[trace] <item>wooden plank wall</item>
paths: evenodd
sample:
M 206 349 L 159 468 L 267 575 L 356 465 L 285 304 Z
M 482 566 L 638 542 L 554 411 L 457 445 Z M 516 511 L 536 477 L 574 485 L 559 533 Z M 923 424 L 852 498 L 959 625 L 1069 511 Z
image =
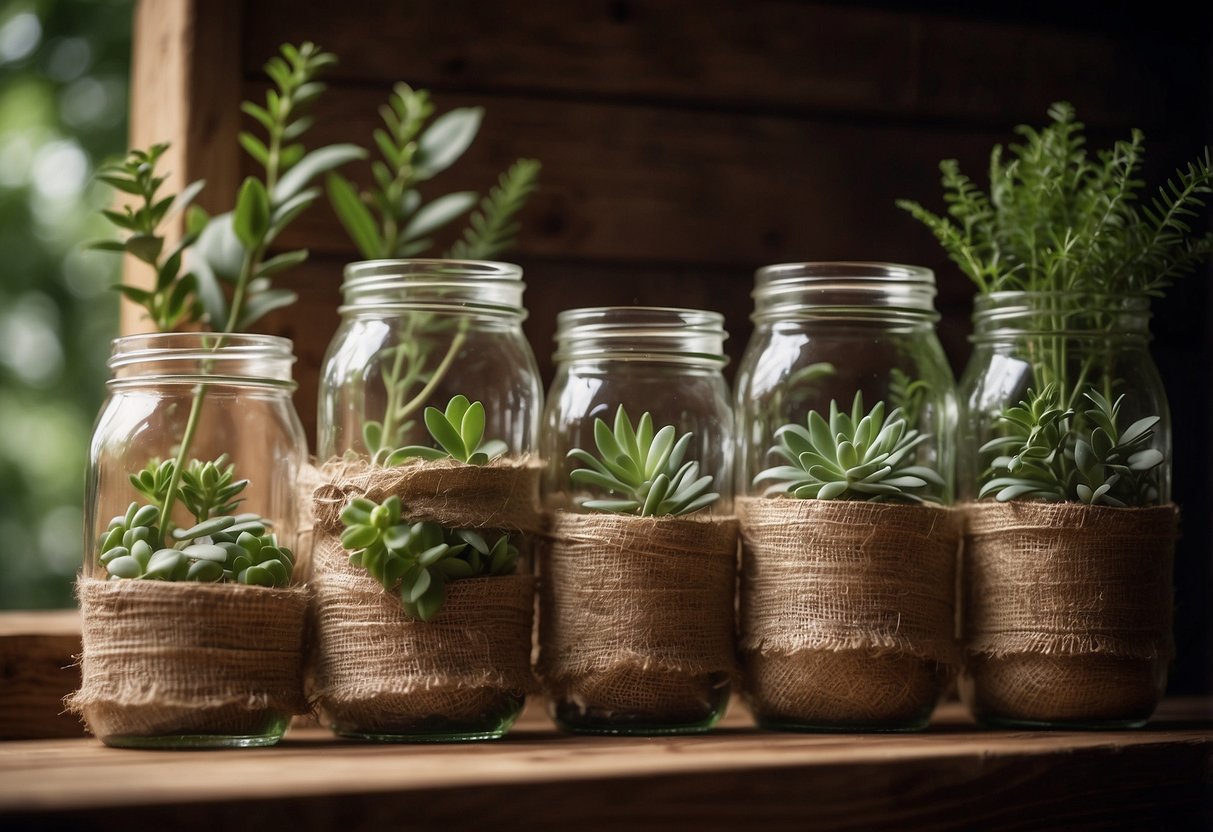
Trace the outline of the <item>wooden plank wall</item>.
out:
M 605 304 L 685 305 L 717 309 L 726 315 L 734 361 L 748 339 L 752 272 L 761 264 L 797 260 L 859 259 L 907 262 L 935 267 L 940 282 L 941 336 L 958 372 L 966 358 L 970 288 L 924 230 L 892 206 L 902 195 L 940 206 L 936 163 L 954 156 L 980 180 L 990 148 L 1021 122 L 1041 123 L 1051 100 L 1071 100 L 1100 147 L 1137 125 L 1146 131 L 1153 173 L 1171 170 L 1210 141 L 1210 12 L 1173 21 L 1165 4 L 1142 12 L 1138 4 L 976 4 L 812 3 L 789 0 L 572 0 L 564 2 L 429 0 L 327 4 L 263 0 L 194 3 L 197 53 L 188 57 L 203 88 L 211 77 L 207 57 L 225 58 L 240 48 L 241 89 L 207 87 L 204 110 L 189 122 L 197 152 L 185 149 L 189 178 L 207 176 L 212 194 L 231 193 L 244 165 L 218 103 L 263 95 L 262 64 L 280 42 L 312 40 L 340 55 L 309 142 L 370 141 L 377 108 L 397 79 L 432 90 L 439 109 L 475 103 L 487 108 L 481 136 L 463 160 L 435 183 L 440 190 L 485 189 L 514 157 L 531 156 L 543 161 L 542 185 L 524 217 L 524 232 L 513 258 L 526 269 L 529 336 L 548 379 L 555 313 L 565 307 Z M 1208 383 L 1208 281 L 1195 277 L 1158 308 L 1156 351 L 1176 410 L 1176 498 L 1189 509 L 1178 567 L 1180 660 L 1172 677 L 1177 690 L 1209 689 L 1210 638 Z M 326 205 L 305 216 L 281 242 L 311 248 L 313 260 L 283 281 L 302 295 L 299 305 L 268 320 L 266 329 L 295 338 L 300 360 L 298 410 L 312 433 L 317 368 L 335 323 L 341 268 L 354 252 Z M 163 14 L 165 3 L 145 0 L 140 14 Z M 206 35 L 211 15 L 222 21 L 222 38 Z M 365 168 L 349 172 L 365 182 Z

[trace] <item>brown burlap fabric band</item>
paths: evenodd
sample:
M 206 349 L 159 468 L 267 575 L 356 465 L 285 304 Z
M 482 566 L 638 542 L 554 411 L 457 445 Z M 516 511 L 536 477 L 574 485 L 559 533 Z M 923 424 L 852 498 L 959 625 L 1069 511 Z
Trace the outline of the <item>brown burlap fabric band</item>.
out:
M 266 713 L 288 715 L 307 711 L 302 691 L 302 635 L 307 602 L 305 589 L 275 589 L 228 584 L 177 583 L 145 580 L 107 581 L 81 577 L 76 586 L 83 618 L 82 686 L 66 703 L 99 736 L 150 736 L 174 734 L 247 734 L 246 726 L 263 723 Z
M 965 505 L 966 543 L 963 567 L 963 633 L 967 652 L 997 657 L 1018 653 L 1057 655 L 1107 654 L 1125 658 L 1149 659 L 1172 656 L 1172 554 L 1179 521 L 1175 505 L 1136 509 L 1057 503 L 1008 502 Z
M 309 698 L 329 723 L 346 732 L 408 733 L 418 719 L 437 715 L 453 720 L 474 720 L 504 691 L 521 695 L 535 688 L 530 662 L 535 580 L 527 575 L 455 580 L 447 585 L 447 597 L 439 616 L 427 623 L 407 617 L 397 595 L 387 592 L 361 568 L 353 567 L 340 543 L 340 514 L 351 498 L 364 496 L 379 503 L 393 494 L 401 498 L 404 517 L 411 522 L 426 520 L 453 527 L 532 532 L 542 526 L 537 508 L 540 465 L 531 459 L 500 459 L 481 467 L 449 461 L 420 461 L 397 468 L 370 467 L 365 461 L 333 461 L 320 469 L 325 482 L 315 490 L 314 514 L 312 642 L 309 672 Z
M 437 618 L 423 623 L 404 614 L 398 595 L 386 593 L 365 571 L 351 566 L 337 539 L 321 535 L 315 550 L 313 634 L 309 697 L 329 722 L 358 730 L 392 732 L 393 726 L 435 714 L 455 718 L 473 718 L 482 710 L 486 693 L 503 690 L 524 694 L 536 687 L 530 669 L 534 578 L 516 575 L 461 580 L 448 583 L 446 600 Z
M 432 521 L 451 528 L 482 528 L 515 531 L 539 531 L 542 527 L 542 518 L 538 511 L 539 462 L 528 458 L 500 458 L 484 466 L 467 465 L 453 460 L 427 461 L 419 460 L 397 467 L 373 467 L 365 460 L 333 460 L 319 469 L 324 482 L 314 492 L 314 535 L 317 540 L 324 534 L 341 535 L 340 513 L 353 497 L 366 497 L 378 503 L 393 495 L 401 498 L 404 516 L 411 521 Z
M 745 498 L 736 502 L 744 541 L 741 617 L 741 647 L 744 652 L 789 654 L 807 650 L 836 651 L 862 649 L 889 650 L 946 664 L 959 662 L 954 637 L 956 555 L 960 534 L 959 519 L 951 510 L 930 506 L 845 501 Z
M 684 697 L 703 683 L 686 681 L 714 674 L 732 675 L 735 669 L 733 612 L 734 604 L 737 524 L 734 518 L 646 518 L 618 515 L 557 512 L 552 519 L 549 544 L 541 562 L 540 675 L 552 696 L 564 697 L 572 687 L 599 704 L 612 701 L 620 710 L 661 711 L 668 697 Z

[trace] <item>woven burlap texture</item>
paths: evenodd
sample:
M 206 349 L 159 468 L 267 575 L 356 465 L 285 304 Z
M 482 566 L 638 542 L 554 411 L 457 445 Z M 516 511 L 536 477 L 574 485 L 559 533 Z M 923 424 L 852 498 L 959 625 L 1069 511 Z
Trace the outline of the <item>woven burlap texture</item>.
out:
M 432 521 L 449 528 L 478 528 L 533 532 L 542 529 L 542 517 L 538 509 L 539 462 L 529 458 L 499 458 L 484 466 L 467 465 L 453 460 L 426 461 L 418 460 L 396 467 L 371 466 L 365 459 L 329 461 L 320 470 L 323 483 L 314 490 L 313 519 L 315 537 L 341 532 L 340 513 L 353 497 L 364 497 L 379 503 L 391 496 L 399 496 L 403 505 L 403 516 L 412 521 Z
M 1071 655 L 1101 653 L 1127 658 L 1172 657 L 1172 554 L 1178 526 L 1178 511 L 1174 505 L 1138 509 L 1116 508 L 1069 503 L 1006 502 L 969 504 L 964 507 L 966 544 L 962 572 L 962 634 L 967 652 L 998 657 L 1016 653 Z
M 743 498 L 737 502 L 743 540 L 740 643 L 745 667 L 745 692 L 759 718 L 821 724 L 906 724 L 920 722 L 930 712 L 960 661 L 954 635 L 956 557 L 960 534 L 959 518 L 950 510 L 934 506 L 779 498 Z
M 145 580 L 107 581 L 81 577 L 76 586 L 83 619 L 82 687 L 66 701 L 70 709 L 83 717 L 92 732 L 99 736 L 158 736 L 188 734 L 256 734 L 268 717 L 306 712 L 302 688 L 302 636 L 308 594 L 301 588 L 277 589 L 228 584 L 177 583 Z
M 471 722 L 491 711 L 503 695 L 521 695 L 536 688 L 530 668 L 535 579 L 521 575 L 459 580 L 447 584 L 447 598 L 439 615 L 428 623 L 407 617 L 396 594 L 387 592 L 363 569 L 352 566 L 340 542 L 340 512 L 353 497 L 365 496 L 379 503 L 391 495 L 400 496 L 408 520 L 429 520 L 449 527 L 530 530 L 540 525 L 537 503 L 539 466 L 530 460 L 498 460 L 487 466 L 470 466 L 445 461 L 416 463 L 400 468 L 371 468 L 364 462 L 336 462 L 323 467 L 326 482 L 315 490 L 311 628 L 308 695 L 328 723 L 348 732 L 405 733 L 425 717 L 443 717 L 454 723 Z
M 962 634 L 967 654 L 964 697 L 980 715 L 1037 722 L 1119 720 L 1144 720 L 1152 711 L 1162 691 L 1166 664 L 1175 652 L 1172 634 L 1172 556 L 1179 515 L 1175 505 L 1129 509 L 1066 503 L 1007 502 L 966 504 L 966 542 L 962 573 Z
M 946 664 L 958 663 L 954 634 L 956 557 L 960 530 L 959 519 L 951 510 L 927 505 L 907 505 L 853 501 L 744 498 L 737 501 L 744 545 L 741 616 L 741 650 L 759 653 L 859 649 L 890 650 Z
M 713 696 L 713 689 L 735 674 L 734 621 L 737 527 L 735 518 L 650 518 L 620 515 L 556 512 L 551 519 L 550 538 L 541 558 L 539 673 L 550 696 L 602 711 L 669 716 L 698 713 Z

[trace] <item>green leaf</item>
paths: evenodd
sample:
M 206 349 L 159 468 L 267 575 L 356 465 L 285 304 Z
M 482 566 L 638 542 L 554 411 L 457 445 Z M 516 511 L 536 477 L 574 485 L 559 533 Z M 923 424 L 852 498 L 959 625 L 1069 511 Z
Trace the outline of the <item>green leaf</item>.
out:
M 137 234 L 128 238 L 125 243 L 125 249 L 141 261 L 154 265 L 162 250 L 164 239 L 153 235 Z
M 403 240 L 412 240 L 423 237 L 441 228 L 470 210 L 477 200 L 477 193 L 469 191 L 446 194 L 423 205 L 413 216 L 411 220 L 405 227 L 401 235 Z
M 237 325 L 239 329 L 246 330 L 255 322 L 271 311 L 291 305 L 297 300 L 298 296 L 295 292 L 283 289 L 273 289 L 254 294 L 248 298 L 243 308 Z
M 249 249 L 256 248 L 262 241 L 269 228 L 270 214 L 269 198 L 263 183 L 255 177 L 247 177 L 240 188 L 233 220 L 233 228 L 237 238 L 244 247 Z
M 427 407 L 424 413 L 424 421 L 432 437 L 455 459 L 464 460 L 469 454 L 458 432 L 447 420 L 446 416 L 436 408 Z
M 302 264 L 308 259 L 309 254 L 307 250 L 301 249 L 283 253 L 263 262 L 257 272 L 257 276 L 268 277 Z
M 339 174 L 333 173 L 326 178 L 328 196 L 336 214 L 364 257 L 371 259 L 383 256 L 383 242 L 373 217 L 350 182 Z
M 269 163 L 269 151 L 259 139 L 250 133 L 241 131 L 238 135 L 238 141 L 242 148 L 257 162 L 264 167 L 267 167 Z
M 335 144 L 318 149 L 306 155 L 279 179 L 274 191 L 274 204 L 281 204 L 303 190 L 315 177 L 355 160 L 366 158 L 366 150 L 351 144 Z
M 463 415 L 459 433 L 460 432 L 465 449 L 472 451 L 479 448 L 484 432 L 486 419 L 484 405 L 478 401 L 472 404 Z
M 478 107 L 454 109 L 435 119 L 418 140 L 418 150 L 414 161 L 416 180 L 422 182 L 451 166 L 464 153 L 476 136 L 483 118 L 483 109 Z

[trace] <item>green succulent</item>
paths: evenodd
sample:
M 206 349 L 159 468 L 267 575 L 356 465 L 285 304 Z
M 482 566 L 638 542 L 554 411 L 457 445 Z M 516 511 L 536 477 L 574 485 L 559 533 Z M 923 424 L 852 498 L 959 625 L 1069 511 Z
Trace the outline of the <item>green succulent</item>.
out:
M 445 583 L 466 578 L 512 574 L 516 567 L 518 552 L 507 534 L 502 534 L 491 547 L 477 531 L 463 529 L 446 529 L 437 523 L 425 521 L 410 523 L 402 518 L 402 505 L 399 497 L 391 496 L 380 505 L 366 498 L 354 498 L 343 511 L 340 517 L 345 527 L 341 540 L 342 546 L 350 553 L 350 563 L 363 568 L 388 591 L 398 591 L 403 609 L 409 615 L 423 621 L 433 620 L 445 601 Z
M 147 579 L 172 581 L 225 582 L 279 587 L 288 585 L 294 565 L 293 555 L 288 548 L 278 546 L 274 536 L 266 533 L 268 523 L 256 514 L 214 517 L 187 529 L 175 529 L 169 534 L 175 545 L 156 547 L 162 531 L 156 525 L 159 515 L 159 507 L 132 502 L 125 514 L 112 518 L 100 545 L 99 559 L 110 579 Z
M 1113 401 L 1091 389 L 1083 395 L 1093 406 L 1081 414 L 1089 430 L 1083 428 L 1074 409 L 1062 408 L 1058 385 L 1048 384 L 1038 392 L 1028 389 L 1025 400 L 1001 413 L 998 419 L 1004 434 L 982 445 L 981 452 L 997 454 L 991 461 L 987 480 L 979 490 L 979 498 L 993 497 L 1000 502 L 1018 499 L 1079 502 L 1119 507 L 1150 504 L 1159 498 L 1155 469 L 1165 460 L 1162 452 L 1150 447 L 1159 416 L 1144 417 L 1121 432 L 1119 422 L 1123 395 Z
M 809 413 L 806 426 L 787 424 L 776 431 L 777 444 L 770 452 L 788 463 L 762 471 L 754 479 L 755 486 L 769 481 L 768 494 L 786 493 L 798 498 L 917 502 L 936 499 L 935 495 L 920 492 L 932 486 L 941 490 L 946 484 L 938 473 L 928 467 L 913 464 L 916 448 L 928 439 L 929 435 L 910 429 L 898 407 L 886 416 L 884 402 L 879 402 L 866 414 L 861 393 L 856 393 L 850 414 L 840 411 L 836 401 L 831 401 L 828 422 L 816 410 Z
M 589 467 L 571 471 L 570 478 L 573 483 L 601 488 L 616 497 L 612 499 L 583 500 L 582 507 L 598 511 L 645 516 L 673 516 L 689 514 L 713 504 L 721 495 L 711 491 L 713 476 L 700 476 L 700 464 L 695 461 L 683 462 L 693 435 L 689 432 L 678 436 L 674 426 L 668 425 L 655 432 L 651 414 L 645 411 L 635 429 L 621 404 L 616 411 L 613 432 L 602 419 L 595 419 L 594 434 L 599 457 L 579 448 L 569 451 L 567 456 Z
M 424 413 L 424 419 L 427 429 L 440 448 L 416 445 L 402 447 L 388 453 L 383 464 L 390 466 L 398 465 L 410 458 L 437 460 L 450 458 L 470 465 L 483 465 L 505 453 L 508 447 L 502 440 L 483 440 L 486 419 L 484 405 L 480 402 L 470 402 L 464 395 L 456 395 L 449 402 L 444 412 L 434 407 L 427 407 Z

